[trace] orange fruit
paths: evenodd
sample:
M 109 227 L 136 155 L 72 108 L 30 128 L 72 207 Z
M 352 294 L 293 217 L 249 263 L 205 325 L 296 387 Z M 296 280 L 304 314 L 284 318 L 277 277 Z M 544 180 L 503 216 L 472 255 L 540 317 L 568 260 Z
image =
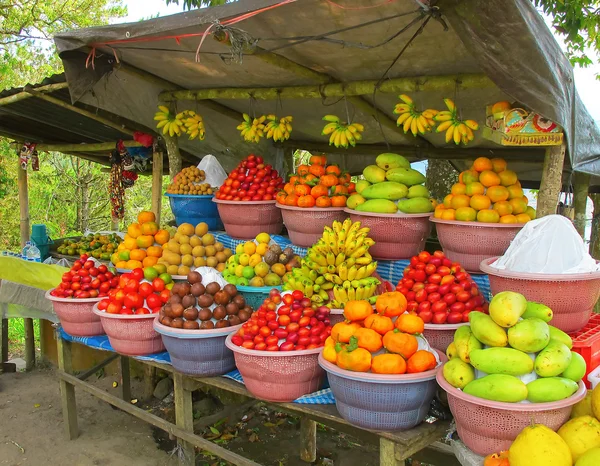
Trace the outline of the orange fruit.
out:
M 499 113 L 503 112 L 512 108 L 512 105 L 507 101 L 499 101 L 494 104 L 491 109 L 493 114 Z
M 167 243 L 170 239 L 170 233 L 166 230 L 160 230 L 154 235 L 155 241 L 155 242 L 161 245 L 163 245 Z
M 475 194 L 477 195 L 472 196 L 470 202 L 470 207 L 476 210 L 486 210 L 490 208 L 492 203 L 489 197 L 485 195 L 479 194 Z
M 510 215 L 505 215 L 500 217 L 500 219 L 499 223 L 517 223 L 517 220 L 515 215 L 512 215 L 508 214 Z
M 452 208 L 457 209 L 461 207 L 468 207 L 470 204 L 470 197 L 466 195 L 462 194 L 463 195 L 455 195 L 453 196 L 451 204 Z
M 461 195 L 466 193 L 466 185 L 461 183 L 457 183 L 453 185 L 451 189 L 451 194 L 456 195 Z
M 150 211 L 143 211 L 139 213 L 137 218 L 139 223 L 142 224 L 148 222 L 155 222 L 156 218 L 154 213 Z
M 138 268 L 142 268 L 142 266 L 143 266 L 141 261 L 133 260 L 129 260 L 128 262 L 127 260 L 126 267 L 124 268 L 131 270 Z
M 459 181 L 464 184 L 468 184 L 470 183 L 477 182 L 479 178 L 479 174 L 476 170 L 472 169 L 460 173 L 462 174 L 462 180 L 460 180 L 460 175 L 459 177 Z
M 509 196 L 509 192 L 507 188 L 503 186 L 492 186 L 487 189 L 486 194 L 494 204 L 495 203 L 508 200 Z
M 525 201 L 528 205 L 529 204 L 529 200 L 527 196 L 523 196 L 524 203 Z
M 151 246 L 146 249 L 147 256 L 159 258 L 162 257 L 162 251 L 163 253 L 162 247 L 158 246 Z
M 423 333 L 424 329 L 424 321 L 418 316 L 405 313 L 400 315 L 397 319 L 395 323 L 395 327 L 401 331 L 406 333 L 411 334 Z
M 531 219 L 526 213 L 522 213 L 517 215 L 516 216 L 517 223 L 526 223 L 532 220 Z
M 473 163 L 473 164 L 472 168 L 478 172 L 488 171 L 493 169 L 493 165 L 490 159 L 486 157 L 478 157 Z
M 497 173 L 499 173 L 507 169 L 507 163 L 504 159 L 498 158 L 492 158 L 491 161 L 493 166 L 493 170 Z
M 515 185 L 508 186 L 507 189 L 509 193 L 509 199 L 514 199 L 518 198 L 521 200 L 523 200 L 524 193 L 521 187 L 514 184 Z
M 145 235 L 155 235 L 159 230 L 159 225 L 154 222 L 147 222 L 142 224 L 142 234 Z
M 148 256 L 142 261 L 143 267 L 151 267 L 157 264 L 158 260 L 158 258 L 156 257 Z
M 493 208 L 493 210 L 496 210 L 500 216 L 508 215 L 512 214 L 513 208 L 511 204 L 508 201 L 504 200 L 505 201 L 501 201 L 494 203 Z
M 127 234 L 132 238 L 138 238 L 136 237 L 143 235 L 141 227 L 142 226 L 138 223 L 134 223 L 130 225 L 129 225 L 127 230 Z
M 528 206 L 527 205 L 523 200 L 522 198 L 514 198 L 516 199 L 511 199 L 508 201 L 511 205 L 513 209 L 512 215 L 516 215 L 527 212 L 526 211 Z
M 150 235 L 144 235 L 137 238 L 137 243 L 138 247 L 143 248 L 147 248 L 153 245 L 154 243 L 154 237 Z
M 444 207 L 449 208 L 453 207 L 452 206 L 452 204 L 453 194 L 450 194 L 446 195 L 443 201 L 443 203 Z
M 138 247 L 136 239 L 134 238 L 129 237 L 124 240 L 122 244 L 120 244 L 124 247 L 121 249 L 132 250 L 137 249 Z
M 500 219 L 500 215 L 499 214 L 496 210 L 489 209 L 487 210 L 480 210 L 477 214 L 477 220 L 478 222 L 489 223 L 498 223 Z
M 479 182 L 486 187 L 490 187 L 499 185 L 501 180 L 498 174 L 493 171 L 489 170 L 484 170 L 479 177 Z
M 505 170 L 497 174 L 500 178 L 500 184 L 503 186 L 510 186 L 514 184 L 518 181 L 517 175 L 514 171 L 510 170 Z
M 436 207 L 434 211 L 434 218 L 442 218 L 442 213 L 444 209 L 445 211 L 445 206 L 442 204 L 441 204 L 437 206 Z
M 446 220 L 455 220 L 455 209 L 450 208 L 448 209 L 444 209 L 442 212 L 441 219 Z
M 127 261 L 122 261 L 124 260 L 116 262 L 115 267 L 120 269 L 124 269 L 127 268 Z
M 485 193 L 485 188 L 481 183 L 477 182 L 473 182 L 466 185 L 466 189 L 464 194 L 471 196 L 475 195 L 480 194 L 480 195 Z
M 437 365 L 436 359 L 434 355 L 428 351 L 424 350 L 419 350 L 410 357 L 407 362 L 407 373 L 419 373 L 434 369 Z
M 461 207 L 457 209 L 456 210 L 455 214 L 456 220 L 463 221 L 475 221 L 477 217 L 477 213 L 476 210 L 470 207 Z
M 146 258 L 147 254 L 145 250 L 139 249 L 135 249 L 130 252 L 130 260 L 133 260 L 142 261 Z

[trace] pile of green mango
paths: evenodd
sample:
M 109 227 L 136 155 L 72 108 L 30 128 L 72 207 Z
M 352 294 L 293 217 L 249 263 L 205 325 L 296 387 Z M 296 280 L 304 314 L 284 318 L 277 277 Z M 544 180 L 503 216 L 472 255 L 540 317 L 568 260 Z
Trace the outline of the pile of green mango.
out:
M 461 327 L 456 330 L 453 343 L 448 347 L 447 353 L 449 360 L 443 367 L 443 375 L 448 383 L 470 395 L 489 400 L 516 403 L 526 401 L 536 403 L 558 401 L 572 396 L 578 389 L 578 384 L 586 372 L 586 363 L 581 355 L 571 350 L 573 342 L 566 333 L 548 324 L 553 316 L 551 309 L 541 303 L 529 302 L 519 293 L 505 291 L 494 296 L 489 306 L 489 315 L 481 312 L 470 312 L 469 317 L 470 325 Z
M 399 211 L 405 213 L 428 213 L 433 211 L 433 206 L 430 200 L 430 193 L 424 185 L 425 179 L 424 175 L 410 167 L 410 162 L 403 156 L 391 153 L 383 153 L 376 158 L 376 164 L 367 166 L 363 171 L 363 178 L 356 183 L 356 193 L 348 197 L 347 207 L 357 211 L 378 213 L 393 214 Z

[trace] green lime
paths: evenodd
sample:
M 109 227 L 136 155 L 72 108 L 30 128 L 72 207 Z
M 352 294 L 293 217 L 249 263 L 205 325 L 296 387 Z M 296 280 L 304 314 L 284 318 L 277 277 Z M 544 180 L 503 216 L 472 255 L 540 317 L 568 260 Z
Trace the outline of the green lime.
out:
M 158 277 L 159 275 L 158 271 L 153 267 L 147 267 L 145 268 L 144 269 L 144 278 L 149 281 L 151 281 Z
M 249 280 L 253 278 L 255 275 L 255 271 L 253 267 L 251 266 L 245 266 L 243 269 L 242 276 L 247 279 Z
M 166 273 L 162 273 L 164 274 L 160 274 L 159 278 L 160 278 L 165 282 L 163 283 L 168 284 L 172 282 L 172 278 L 170 274 Z
M 122 250 L 124 251 L 119 252 L 119 259 L 126 261 L 130 260 L 130 251 L 126 250 Z
M 237 279 L 236 287 L 237 286 L 249 286 L 249 282 L 248 279 L 244 278 L 245 277 L 241 277 Z

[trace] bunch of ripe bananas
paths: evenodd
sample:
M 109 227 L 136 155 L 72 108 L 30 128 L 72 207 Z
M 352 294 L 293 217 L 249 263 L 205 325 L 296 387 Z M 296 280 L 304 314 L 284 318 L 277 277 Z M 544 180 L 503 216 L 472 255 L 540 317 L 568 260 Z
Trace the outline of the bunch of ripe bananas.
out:
M 276 142 L 282 142 L 290 138 L 290 135 L 292 131 L 292 127 L 291 123 L 294 117 L 290 116 L 283 117 L 279 119 L 276 115 L 271 114 L 266 117 L 268 121 L 265 126 L 266 136 L 268 139 L 272 139 Z
M 191 140 L 198 138 L 200 140 L 204 140 L 205 136 L 205 129 L 202 117 L 194 111 L 189 110 L 182 113 L 186 114 L 183 121 L 186 128 L 186 132 Z
M 432 131 L 436 123 L 434 118 L 438 111 L 434 109 L 427 109 L 421 112 L 416 109 L 413 100 L 407 94 L 403 94 L 398 97 L 403 101 L 395 106 L 394 113 L 400 115 L 397 120 L 397 126 L 402 126 L 405 134 L 409 131 L 415 136 L 419 133 L 423 134 Z
M 457 114 L 457 109 L 455 103 L 450 99 L 446 98 L 444 101 L 448 110 L 438 112 L 433 119 L 440 123 L 436 131 L 441 132 L 446 131 L 445 138 L 445 142 L 449 144 L 452 140 L 457 146 L 461 143 L 466 145 L 475 138 L 473 131 L 479 130 L 479 124 L 474 120 L 460 120 Z
M 182 112 L 178 114 L 171 113 L 168 107 L 162 105 L 158 107 L 159 111 L 155 113 L 154 120 L 158 121 L 157 128 L 163 130 L 163 134 L 171 136 L 180 136 L 184 131 L 184 119 L 186 116 L 186 112 Z
M 264 122 L 266 121 L 267 117 L 263 115 L 257 118 L 251 118 L 248 114 L 244 113 L 243 116 L 244 121 L 239 125 L 238 124 L 237 129 L 241 131 L 241 135 L 246 142 L 251 142 L 258 143 L 261 138 L 265 136 L 265 126 Z
M 370 276 L 376 271 L 377 263 L 367 251 L 375 242 L 367 236 L 370 228 L 361 228 L 361 222 L 353 223 L 349 218 L 342 223 L 336 220 L 331 227 L 325 227 L 322 238 L 308 250 L 307 256 L 301 260 L 301 268 L 293 268 L 284 286 L 285 290 L 300 290 L 314 302 L 340 309 L 350 300 L 363 300 L 374 299 L 375 290 L 380 283 L 378 279 Z M 332 300 L 329 291 L 334 295 Z
M 340 118 L 335 115 L 324 115 L 323 120 L 328 122 L 323 129 L 322 135 L 330 135 L 329 145 L 333 145 L 337 148 L 343 147 L 346 148 L 350 145 L 354 147 L 357 141 L 359 141 L 363 138 L 361 134 L 364 130 L 364 126 L 359 123 L 354 123 L 348 124 L 344 122 L 341 122 Z

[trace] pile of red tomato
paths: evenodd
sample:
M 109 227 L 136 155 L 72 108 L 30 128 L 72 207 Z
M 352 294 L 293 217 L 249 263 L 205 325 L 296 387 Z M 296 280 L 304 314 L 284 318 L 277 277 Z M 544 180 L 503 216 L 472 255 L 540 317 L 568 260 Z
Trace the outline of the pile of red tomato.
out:
M 63 298 L 84 299 L 108 296 L 110 290 L 118 287 L 118 278 L 104 265 L 97 266 L 93 260 L 90 260 L 88 255 L 81 255 L 79 259 L 74 263 L 69 272 L 63 273 L 61 283 L 49 293 L 54 297 Z

